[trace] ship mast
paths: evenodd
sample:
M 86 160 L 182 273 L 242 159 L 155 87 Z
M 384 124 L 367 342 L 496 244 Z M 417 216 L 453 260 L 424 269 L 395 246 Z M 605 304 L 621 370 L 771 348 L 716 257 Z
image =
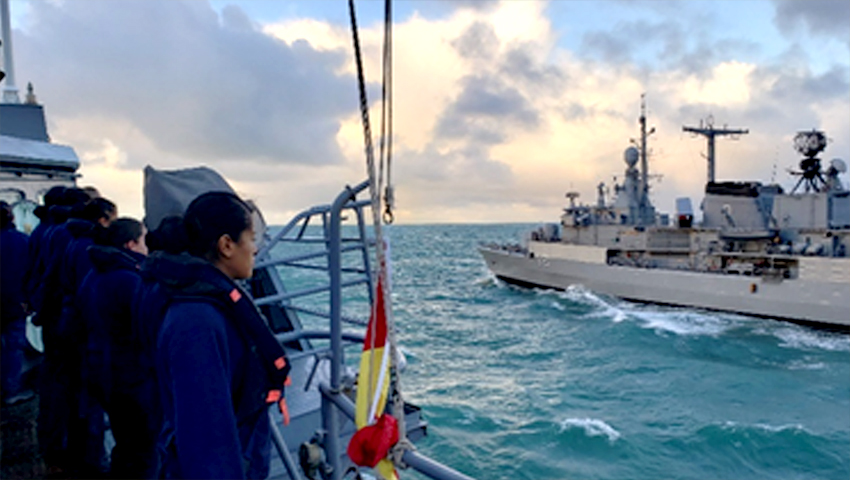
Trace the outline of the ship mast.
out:
M 708 119 L 703 127 L 703 121 L 700 122 L 700 127 L 693 127 L 683 126 L 683 131 L 705 136 L 707 139 L 708 148 L 707 157 L 707 183 L 711 183 L 715 182 L 715 137 L 726 135 L 736 135 L 748 134 L 748 129 L 742 129 L 714 128 L 711 119 Z
M 5 75 L 5 81 L 2 99 L 3 103 L 20 103 L 18 92 L 15 81 L 14 67 L 12 53 L 11 26 L 9 0 L 0 0 L 0 16 L 2 16 L 2 37 L 3 67 L 3 72 Z
M 641 95 L 641 114 L 639 119 L 641 130 L 640 145 L 639 149 L 640 157 L 640 166 L 641 174 L 640 189 L 638 202 L 639 220 L 639 224 L 649 224 L 654 223 L 654 216 L 649 199 L 648 168 L 647 137 L 655 132 L 654 126 L 647 133 L 646 124 L 646 116 L 645 93 Z

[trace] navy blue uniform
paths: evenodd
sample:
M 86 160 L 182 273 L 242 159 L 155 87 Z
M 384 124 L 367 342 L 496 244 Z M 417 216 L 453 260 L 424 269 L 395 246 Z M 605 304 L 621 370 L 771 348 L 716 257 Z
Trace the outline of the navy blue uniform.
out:
M 72 407 L 71 418 L 68 429 L 68 451 L 72 463 L 70 468 L 84 475 L 97 475 L 106 471 L 108 467 L 104 443 L 105 424 L 103 406 L 84 387 L 84 377 L 83 362 L 86 345 L 85 328 L 86 323 L 81 313 L 79 290 L 88 274 L 92 271 L 92 262 L 86 250 L 94 243 L 93 237 L 102 226 L 93 222 L 79 219 L 70 219 L 63 225 L 72 238 L 61 258 L 55 261 L 60 264 L 59 283 L 62 296 L 62 309 L 58 324 L 58 330 L 63 340 L 67 344 L 66 361 L 69 365 L 70 383 L 67 399 Z
M 41 369 L 41 384 L 39 400 L 38 437 L 40 449 L 48 466 L 65 469 L 69 467 L 70 459 L 67 453 L 67 440 L 68 426 L 75 408 L 75 400 L 68 397 L 74 370 L 68 360 L 71 346 L 62 336 L 58 330 L 59 318 L 61 314 L 63 299 L 60 283 L 61 260 L 72 238 L 61 218 L 53 214 L 52 224 L 47 227 L 37 247 L 38 258 L 33 261 L 37 269 L 31 274 L 34 287 L 30 295 L 30 300 L 36 313 L 33 323 L 42 326 L 42 338 L 44 349 L 44 357 Z M 62 207 L 51 207 L 50 212 L 62 210 Z
M 21 372 L 23 364 L 23 354 L 26 343 L 26 328 L 25 295 L 22 287 L 27 264 L 28 239 L 26 235 L 16 230 L 13 222 L 0 231 L 0 317 L 2 328 L 2 376 L 2 394 L 4 399 L 8 399 L 18 394 L 21 387 Z
M 126 249 L 95 245 L 87 248 L 93 270 L 86 278 L 79 290 L 80 311 L 85 323 L 86 350 L 84 355 L 83 374 L 85 384 L 91 393 L 104 407 L 110 419 L 111 428 L 116 443 L 112 451 L 110 477 L 115 478 L 155 478 L 158 474 L 158 463 L 155 446 L 161 420 L 158 391 L 153 363 L 134 329 L 134 299 L 142 283 L 138 269 L 145 256 Z
M 146 299 L 146 305 L 167 304 L 160 324 L 155 318 L 148 321 L 152 325 L 159 323 L 157 342 L 157 374 L 161 389 L 164 424 L 159 443 L 165 454 L 165 476 L 171 478 L 265 478 L 268 474 L 270 450 L 270 429 L 266 400 L 267 393 L 276 386 L 267 360 L 278 355 L 280 364 L 284 365 L 283 352 L 245 292 L 210 263 L 187 255 L 159 255 L 150 255 L 143 266 L 144 275 L 155 278 L 162 290 L 172 292 L 170 301 Z M 260 326 L 251 333 L 244 325 Z M 264 340 L 275 342 L 269 349 Z M 263 348 L 271 353 L 263 357 Z

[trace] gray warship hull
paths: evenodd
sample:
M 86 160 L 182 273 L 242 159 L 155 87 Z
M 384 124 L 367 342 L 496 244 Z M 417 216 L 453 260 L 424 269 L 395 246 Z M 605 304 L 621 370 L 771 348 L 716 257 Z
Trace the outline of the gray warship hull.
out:
M 668 269 L 642 268 L 607 264 L 604 260 L 605 248 L 581 246 L 579 250 L 571 250 L 572 245 L 556 243 L 530 242 L 528 252 L 517 252 L 499 248 L 479 247 L 488 267 L 495 276 L 509 283 L 530 287 L 565 289 L 573 285 L 581 285 L 593 291 L 635 301 L 731 312 L 803 323 L 819 324 L 850 329 L 850 259 L 830 259 L 828 268 L 824 269 L 817 258 L 803 259 L 812 261 L 812 278 L 787 279 Z M 550 255 L 544 256 L 533 254 L 535 246 L 545 246 Z

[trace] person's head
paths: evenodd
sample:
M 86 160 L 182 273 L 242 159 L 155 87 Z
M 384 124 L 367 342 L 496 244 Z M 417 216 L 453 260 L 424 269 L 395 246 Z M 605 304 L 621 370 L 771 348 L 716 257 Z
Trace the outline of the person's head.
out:
M 93 186 L 87 186 L 80 188 L 90 197 L 88 198 L 93 199 L 101 197 L 101 196 L 98 190 Z
M 250 207 L 235 195 L 227 192 L 208 192 L 193 200 L 188 207 L 184 216 L 184 222 L 190 254 L 208 260 L 229 277 L 233 279 L 251 278 L 256 250 Z
M 179 254 L 188 250 L 188 241 L 186 237 L 186 231 L 184 227 L 183 217 L 178 215 L 173 215 L 164 218 L 156 228 L 148 232 L 146 236 L 146 243 L 149 251 L 163 251 L 170 254 Z
M 73 187 L 68 188 L 64 188 L 56 204 L 57 205 L 72 207 L 80 207 L 88 202 L 90 198 L 86 192 L 79 188 Z
M 14 215 L 10 204 L 5 201 L 0 201 L 0 229 L 5 229 L 12 225 L 14 221 Z
M 81 218 L 98 224 L 105 228 L 109 226 L 112 221 L 116 218 L 118 213 L 116 205 L 112 202 L 102 197 L 98 197 L 90 200 L 85 204 L 82 210 Z
M 127 249 L 143 255 L 147 255 L 148 251 L 145 240 L 146 231 L 142 223 L 132 218 L 124 217 L 112 221 L 106 229 L 105 243 L 110 246 Z
M 53 186 L 44 194 L 43 199 L 44 206 L 48 207 L 60 204 L 65 194 L 66 187 L 62 186 Z
M 57 185 L 57 186 L 52 187 L 43 195 L 43 205 L 39 205 L 35 210 L 34 213 L 39 219 L 43 221 L 48 218 L 48 214 L 49 208 L 56 205 L 60 205 L 65 194 L 66 187 Z

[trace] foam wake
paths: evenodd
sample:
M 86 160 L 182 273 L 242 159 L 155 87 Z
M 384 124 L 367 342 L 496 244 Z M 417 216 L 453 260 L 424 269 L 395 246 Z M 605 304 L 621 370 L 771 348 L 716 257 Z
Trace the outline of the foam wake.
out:
M 780 347 L 804 350 L 822 350 L 840 352 L 850 352 L 850 336 L 841 333 L 823 332 L 796 326 L 790 326 L 772 330 L 771 333 L 781 340 Z

